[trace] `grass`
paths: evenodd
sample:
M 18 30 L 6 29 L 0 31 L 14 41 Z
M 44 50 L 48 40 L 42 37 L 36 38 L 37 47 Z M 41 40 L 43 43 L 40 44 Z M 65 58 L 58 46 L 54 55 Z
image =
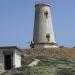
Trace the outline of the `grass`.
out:
M 24 64 L 24 66 L 29 64 L 35 59 L 31 57 L 26 57 L 22 56 L 22 62 L 21 62 L 23 67 Z
M 70 58 L 63 57 L 59 58 L 53 57 L 49 57 L 37 56 L 39 57 L 35 57 L 36 59 L 40 59 L 40 61 L 37 66 L 32 67 L 26 66 L 29 64 L 33 61 L 34 57 L 33 59 L 32 57 L 22 57 L 22 67 L 21 68 L 13 69 L 9 71 L 7 71 L 1 75 L 75 75 L 75 58 L 68 57 Z

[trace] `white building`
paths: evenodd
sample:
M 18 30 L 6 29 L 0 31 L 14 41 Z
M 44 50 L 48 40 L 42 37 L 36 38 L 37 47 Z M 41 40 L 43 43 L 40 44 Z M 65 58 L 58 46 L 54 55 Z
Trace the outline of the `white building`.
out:
M 56 48 L 57 46 L 54 36 L 53 27 L 52 23 L 51 10 L 51 6 L 47 3 L 39 3 L 35 5 L 35 15 L 34 28 L 33 37 L 33 41 L 31 43 L 31 47 L 38 48 Z
M 9 70 L 13 68 L 16 68 L 21 67 L 21 50 L 15 46 L 9 46 L 7 47 L 0 47 L 0 71 Z

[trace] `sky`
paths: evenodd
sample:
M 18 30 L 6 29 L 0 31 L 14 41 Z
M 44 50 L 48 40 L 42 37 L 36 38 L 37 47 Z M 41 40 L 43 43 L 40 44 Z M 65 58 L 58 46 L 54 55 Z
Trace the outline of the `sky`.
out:
M 34 8 L 35 3 L 36 3 L 40 1 L 43 2 L 43 1 L 48 2 L 49 2 L 52 7 L 51 8 L 52 14 L 53 30 L 54 28 L 55 39 L 58 45 L 58 46 L 62 46 L 62 45 L 66 47 L 74 47 L 75 45 L 75 0 L 0 0 L 0 46 L 17 46 L 21 48 L 25 48 L 29 47 L 31 40 L 32 42 L 33 34 L 34 21 L 35 7 Z

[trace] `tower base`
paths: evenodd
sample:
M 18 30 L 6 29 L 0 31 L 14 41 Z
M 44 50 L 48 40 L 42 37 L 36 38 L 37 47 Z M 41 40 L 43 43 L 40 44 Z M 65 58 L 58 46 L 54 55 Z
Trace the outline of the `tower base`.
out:
M 57 48 L 58 47 L 56 43 L 39 43 L 35 44 L 31 44 L 31 46 L 30 44 L 31 48 Z

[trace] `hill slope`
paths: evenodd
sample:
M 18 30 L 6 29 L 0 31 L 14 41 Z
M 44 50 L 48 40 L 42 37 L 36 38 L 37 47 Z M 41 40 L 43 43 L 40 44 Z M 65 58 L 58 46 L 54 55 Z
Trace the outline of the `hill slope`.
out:
M 17 69 L 13 69 L 9 71 L 7 71 L 1 75 L 75 75 L 75 49 L 74 48 L 70 49 L 72 48 L 59 48 L 57 49 L 52 49 L 48 50 L 50 49 L 46 49 L 42 50 L 44 49 L 39 50 L 38 48 L 38 50 L 34 49 L 27 49 L 23 51 L 22 62 L 22 67 Z M 33 59 L 39 59 L 40 60 L 38 64 L 37 65 L 33 67 L 29 67 L 28 65 L 32 62 L 35 60 Z

